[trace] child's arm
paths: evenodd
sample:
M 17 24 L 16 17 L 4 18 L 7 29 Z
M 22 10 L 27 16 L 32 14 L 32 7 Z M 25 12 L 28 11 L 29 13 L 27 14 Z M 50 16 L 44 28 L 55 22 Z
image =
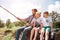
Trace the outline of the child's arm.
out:
M 43 25 L 41 22 L 40 26 L 40 30 L 43 26 Z
M 51 32 L 52 32 L 53 27 L 53 23 L 51 22 L 50 21 Z
M 40 22 L 40 30 L 43 26 L 42 20 L 41 19 Z
M 51 31 L 52 33 L 53 25 L 52 18 L 50 16 L 50 23 Z
M 34 20 L 33 27 L 37 26 L 36 25 L 36 22 Z

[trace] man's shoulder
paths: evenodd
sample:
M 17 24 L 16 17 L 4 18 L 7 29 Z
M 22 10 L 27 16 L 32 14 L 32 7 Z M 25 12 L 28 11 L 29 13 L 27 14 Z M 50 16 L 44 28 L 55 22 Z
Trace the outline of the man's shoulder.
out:
M 33 15 L 28 16 L 31 17 L 33 17 Z
M 27 18 L 33 18 L 33 15 L 31 15 Z

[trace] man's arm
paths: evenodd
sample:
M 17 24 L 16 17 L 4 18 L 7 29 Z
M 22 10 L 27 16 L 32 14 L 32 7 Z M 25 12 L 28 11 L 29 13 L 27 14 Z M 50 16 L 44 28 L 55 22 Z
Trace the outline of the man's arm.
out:
M 26 22 L 28 22 L 31 16 L 30 16 L 26 18 L 25 19 L 17 17 L 16 18 L 21 21 Z
M 31 24 L 27 23 L 26 26 L 33 26 L 35 24 Z
M 23 21 L 24 19 L 17 17 L 16 17 L 18 20 Z
M 36 22 L 35 22 L 31 24 L 27 23 L 27 26 L 31 26 L 35 27 L 36 26 Z

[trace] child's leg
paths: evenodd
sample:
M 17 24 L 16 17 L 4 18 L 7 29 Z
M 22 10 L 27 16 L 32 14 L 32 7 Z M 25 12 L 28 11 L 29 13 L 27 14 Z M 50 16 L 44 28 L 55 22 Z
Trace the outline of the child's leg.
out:
M 35 31 L 34 39 L 32 40 L 36 40 L 36 39 L 38 32 L 38 28 L 36 28 Z
M 43 28 L 39 31 L 41 31 L 40 38 L 40 40 L 43 40 L 44 36 L 45 28 Z
M 31 31 L 31 33 L 30 40 L 32 40 L 34 33 L 35 29 L 34 31 L 34 27 Z
M 45 36 L 45 40 L 48 40 L 49 36 L 50 28 L 47 28 L 46 31 Z

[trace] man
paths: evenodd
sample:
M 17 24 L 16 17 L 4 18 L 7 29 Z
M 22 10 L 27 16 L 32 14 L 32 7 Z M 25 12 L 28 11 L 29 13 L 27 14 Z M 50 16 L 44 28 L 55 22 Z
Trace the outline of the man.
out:
M 31 22 L 35 15 L 37 11 L 37 9 L 32 9 L 32 15 L 25 19 L 22 19 L 17 17 L 17 19 L 21 20 L 22 21 L 26 21 L 27 22 L 26 26 L 25 26 L 21 28 L 16 31 L 16 39 L 14 40 L 19 40 L 19 36 L 21 31 L 23 31 L 23 34 L 21 40 L 25 40 L 25 38 L 27 31 L 31 30 L 33 25 L 32 26 Z M 28 28 L 28 26 L 29 26 L 29 27 Z

